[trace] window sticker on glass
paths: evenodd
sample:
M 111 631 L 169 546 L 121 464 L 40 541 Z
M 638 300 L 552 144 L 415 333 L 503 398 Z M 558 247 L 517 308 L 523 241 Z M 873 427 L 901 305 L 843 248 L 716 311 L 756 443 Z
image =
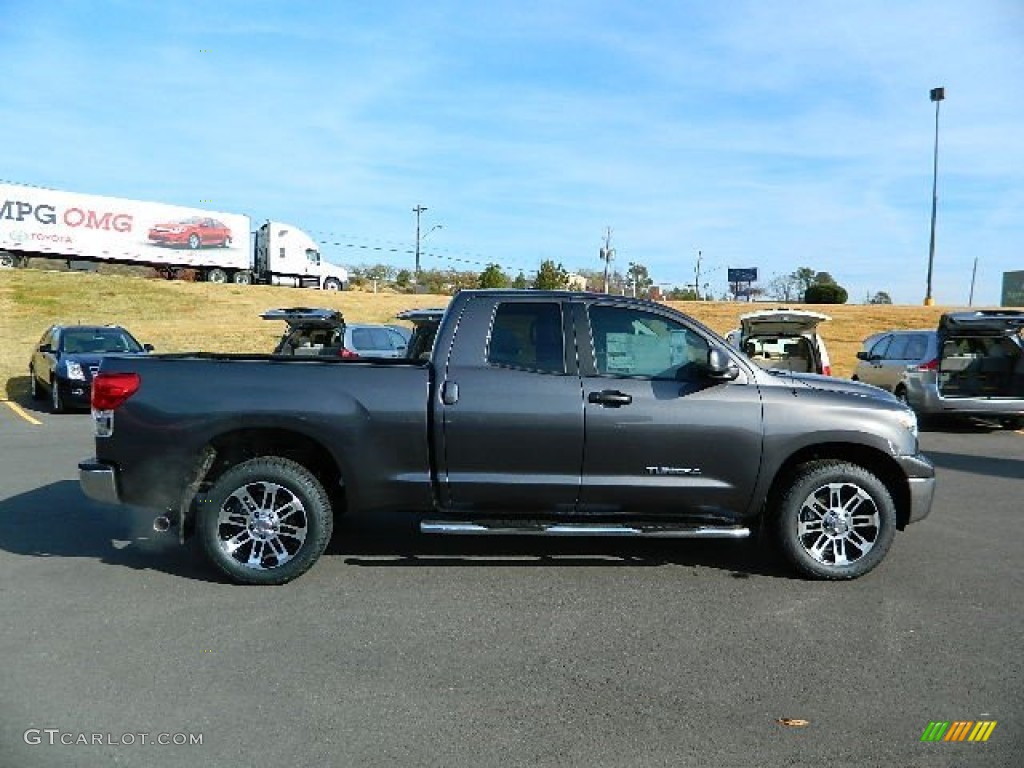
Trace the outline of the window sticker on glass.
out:
M 672 367 L 672 345 L 669 337 L 653 335 L 639 335 L 620 333 L 608 333 L 607 338 L 607 372 L 622 375 L 649 375 L 653 372 L 659 372 Z

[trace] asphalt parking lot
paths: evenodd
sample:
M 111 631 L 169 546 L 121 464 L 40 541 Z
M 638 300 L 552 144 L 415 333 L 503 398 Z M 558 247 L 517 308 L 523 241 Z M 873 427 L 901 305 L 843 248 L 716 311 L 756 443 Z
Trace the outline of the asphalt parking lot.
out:
M 151 531 L 152 512 L 125 512 L 85 500 L 77 485 L 76 463 L 93 450 L 89 415 L 58 415 L 0 403 L 0 691 L 0 766 L 268 766 L 272 765 L 421 766 L 1016 766 L 1024 747 L 1024 681 L 1021 662 L 1024 435 L 979 425 L 952 425 L 922 434 L 923 447 L 939 467 L 939 492 L 931 517 L 898 536 L 886 563 L 863 580 L 835 585 L 804 581 L 740 543 L 423 538 L 411 516 L 353 517 L 340 522 L 328 553 L 309 574 L 282 588 L 239 587 L 226 584 L 195 552 Z M 932 721 L 997 722 L 985 743 L 920 741 Z M 778 723 L 785 718 L 808 722 L 795 728 Z

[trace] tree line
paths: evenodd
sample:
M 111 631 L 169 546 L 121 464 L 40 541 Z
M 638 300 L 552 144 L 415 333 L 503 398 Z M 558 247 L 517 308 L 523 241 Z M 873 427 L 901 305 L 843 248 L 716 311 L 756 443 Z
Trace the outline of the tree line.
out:
M 522 270 L 512 273 L 496 263 L 487 264 L 482 271 L 449 269 L 424 269 L 420 271 L 418 281 L 413 271 L 385 264 L 359 265 L 349 268 L 351 286 L 363 290 L 431 293 L 452 295 L 461 289 L 474 288 L 561 289 L 567 288 L 641 297 L 658 296 L 647 266 L 631 261 L 625 271 L 581 269 L 572 274 L 559 262 L 544 259 L 536 272 L 528 275 Z M 784 302 L 801 302 L 811 304 L 842 304 L 848 301 L 848 291 L 836 281 L 829 272 L 800 267 L 792 272 L 773 276 L 764 286 L 754 284 L 743 288 L 744 293 L 752 299 L 769 298 Z M 692 301 L 712 298 L 707 295 L 701 296 L 695 286 L 680 286 L 666 291 L 662 298 L 678 301 Z M 892 304 L 892 299 L 886 291 L 879 291 L 865 296 L 865 304 Z

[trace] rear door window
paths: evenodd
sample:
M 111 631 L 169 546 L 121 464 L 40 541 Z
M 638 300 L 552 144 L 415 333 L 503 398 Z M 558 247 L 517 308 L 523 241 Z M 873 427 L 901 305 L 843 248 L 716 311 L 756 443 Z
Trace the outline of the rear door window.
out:
M 487 362 L 491 365 L 516 368 L 547 373 L 565 373 L 564 339 L 561 305 L 553 302 L 501 302 L 496 308 L 487 349 Z
M 907 359 L 907 351 L 911 336 L 904 334 L 894 334 L 885 355 L 885 359 L 896 360 L 902 360 Z
M 905 355 L 905 359 L 910 360 L 923 360 L 927 353 L 927 336 L 923 334 L 913 334 L 910 338 Z

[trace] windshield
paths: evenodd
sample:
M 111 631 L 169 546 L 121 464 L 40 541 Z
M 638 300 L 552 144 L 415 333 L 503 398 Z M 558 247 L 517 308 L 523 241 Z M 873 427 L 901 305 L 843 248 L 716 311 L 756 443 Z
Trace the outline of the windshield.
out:
M 142 348 L 137 341 L 121 329 L 110 328 L 106 329 L 72 330 L 65 333 L 61 343 L 62 351 L 69 354 L 92 353 L 107 353 L 140 352 Z

